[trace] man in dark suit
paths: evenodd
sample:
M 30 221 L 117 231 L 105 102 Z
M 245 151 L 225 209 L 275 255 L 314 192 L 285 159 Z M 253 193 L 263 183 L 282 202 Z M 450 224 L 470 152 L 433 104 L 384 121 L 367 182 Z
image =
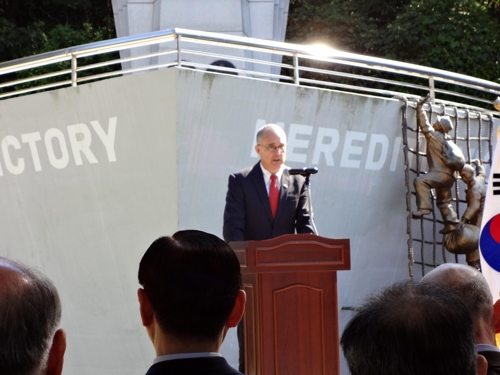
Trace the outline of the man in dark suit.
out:
M 284 166 L 286 155 L 286 136 L 282 128 L 274 124 L 267 124 L 257 132 L 255 149 L 261 160 L 254 166 L 230 175 L 224 213 L 223 236 L 226 241 L 264 240 L 286 234 L 301 233 L 314 233 L 309 212 L 307 190 L 304 177 L 299 175 L 289 175 Z M 245 368 L 244 357 L 244 325 L 243 321 L 238 325 L 239 357 L 239 370 L 244 372 Z
M 500 374 L 500 351 L 496 345 L 495 336 L 495 330 L 493 304 L 491 293 L 488 285 L 483 275 L 478 270 L 473 267 L 460 264 L 447 263 L 439 266 L 425 275 L 422 280 L 435 283 L 442 286 L 447 287 L 457 292 L 467 306 L 471 314 L 474 325 L 476 345 L 477 352 L 485 357 L 488 363 L 488 375 Z
M 284 166 L 286 155 L 286 136 L 284 132 L 278 125 L 268 124 L 258 131 L 256 139 L 257 143 L 255 149 L 261 160 L 254 166 L 230 175 L 229 179 L 224 216 L 223 236 L 226 241 L 261 240 L 273 238 L 284 234 L 299 233 L 313 233 L 308 205 L 307 190 L 304 177 L 296 175 L 292 176 L 287 173 Z M 278 198 L 272 207 L 273 200 L 272 196 L 274 192 L 278 192 Z
M 161 237 L 154 241 L 144 255 L 140 263 L 138 278 L 142 287 L 138 291 L 141 319 L 154 346 L 157 356 L 146 375 L 242 375 L 238 371 L 230 367 L 219 351 L 228 329 L 237 325 L 243 313 L 246 299 L 245 293 L 241 288 L 241 276 L 239 262 L 233 250 L 223 241 L 214 235 L 194 230 L 177 231 L 172 237 Z

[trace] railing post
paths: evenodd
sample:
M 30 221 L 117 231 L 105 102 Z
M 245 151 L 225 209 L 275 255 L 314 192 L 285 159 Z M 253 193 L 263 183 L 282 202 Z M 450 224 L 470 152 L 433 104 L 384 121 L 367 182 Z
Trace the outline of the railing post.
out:
M 435 99 L 435 87 L 434 78 L 433 76 L 429 76 L 429 81 L 430 97 L 431 103 L 434 103 Z
M 71 85 L 72 87 L 76 87 L 77 85 L 77 59 L 76 55 L 72 55 L 71 58 Z
M 294 53 L 293 57 L 294 75 L 294 84 L 296 85 L 300 85 L 299 72 L 299 65 L 298 54 L 296 53 Z
M 177 44 L 177 66 L 181 67 L 182 66 L 181 53 L 180 40 L 181 42 L 181 36 L 177 34 L 176 36 Z

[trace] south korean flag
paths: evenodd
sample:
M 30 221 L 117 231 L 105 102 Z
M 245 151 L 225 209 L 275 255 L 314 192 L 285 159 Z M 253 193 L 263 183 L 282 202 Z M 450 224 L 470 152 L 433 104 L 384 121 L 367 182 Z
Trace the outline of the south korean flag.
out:
M 500 299 L 500 143 L 497 136 L 497 143 L 492 161 L 485 200 L 479 245 L 480 249 L 481 263 L 482 272 L 490 287 L 494 302 Z

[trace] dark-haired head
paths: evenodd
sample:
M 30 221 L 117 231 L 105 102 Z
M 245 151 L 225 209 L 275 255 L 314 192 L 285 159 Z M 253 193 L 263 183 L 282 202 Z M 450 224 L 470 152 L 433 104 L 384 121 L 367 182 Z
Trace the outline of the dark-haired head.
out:
M 239 262 L 233 250 L 222 240 L 211 234 L 195 230 L 184 230 L 176 233 L 171 237 L 161 237 L 154 241 L 143 256 L 139 268 L 139 281 L 150 304 L 155 318 L 163 334 L 180 341 L 207 342 L 218 340 L 231 314 L 241 287 L 241 276 Z
M 477 361 L 472 320 L 468 310 L 464 303 L 451 291 L 431 283 L 407 281 L 393 285 L 379 294 L 372 297 L 360 308 L 346 327 L 341 339 L 341 344 L 352 375 L 445 375 L 449 374 L 466 375 L 475 375 L 477 370 Z M 485 369 L 485 360 L 481 356 L 481 369 Z

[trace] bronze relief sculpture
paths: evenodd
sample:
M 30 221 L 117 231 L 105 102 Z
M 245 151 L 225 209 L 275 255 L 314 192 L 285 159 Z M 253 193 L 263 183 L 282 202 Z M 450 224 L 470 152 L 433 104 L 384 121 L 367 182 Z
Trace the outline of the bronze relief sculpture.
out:
M 469 265 L 479 269 L 480 265 L 478 246 L 479 234 L 486 191 L 486 172 L 479 159 L 473 159 L 469 164 L 465 164 L 465 157 L 460 148 L 456 145 L 448 134 L 454 128 L 449 116 L 438 116 L 436 121 L 432 126 L 422 106 L 431 99 L 428 96 L 417 103 L 417 123 L 426 139 L 426 156 L 429 169 L 425 174 L 421 174 L 415 178 L 414 183 L 416 195 L 417 211 L 412 212 L 412 217 L 417 220 L 432 212 L 431 189 L 434 189 L 436 204 L 440 212 L 444 225 L 440 232 L 445 235 L 443 242 L 447 250 L 455 254 L 466 254 L 466 260 Z M 452 195 L 451 190 L 456 181 L 458 173 L 466 186 L 465 192 L 467 207 L 460 220 L 452 206 Z

